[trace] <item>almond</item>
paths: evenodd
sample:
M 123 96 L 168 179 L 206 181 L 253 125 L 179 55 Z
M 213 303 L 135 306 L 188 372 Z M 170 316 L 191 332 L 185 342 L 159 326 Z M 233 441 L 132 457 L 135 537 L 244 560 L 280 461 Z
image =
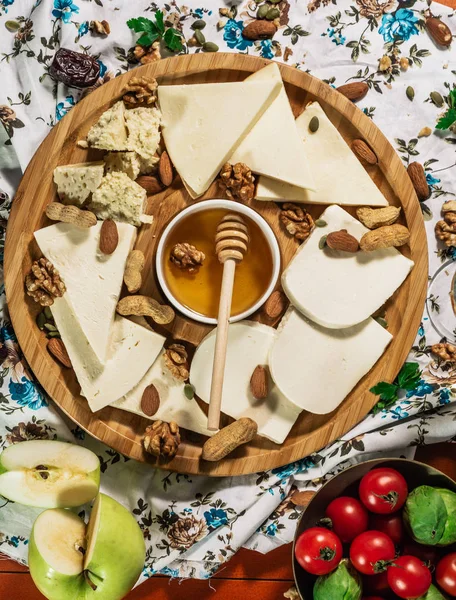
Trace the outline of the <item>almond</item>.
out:
M 61 364 L 67 368 L 72 368 L 72 364 L 64 344 L 62 340 L 55 337 L 48 340 L 47 347 L 48 352 L 56 358 Z
M 254 40 L 268 39 L 273 37 L 277 31 L 277 28 L 273 21 L 259 20 L 255 20 L 249 24 L 243 29 L 242 34 L 243 37 L 250 40 Z
M 158 169 L 160 178 L 163 185 L 167 187 L 171 185 L 173 180 L 173 169 L 171 161 L 168 154 L 166 150 L 162 152 L 160 157 Z
M 148 175 L 141 175 L 136 179 L 136 183 L 140 185 L 141 187 L 145 189 L 148 196 L 154 195 L 162 191 L 163 187 L 157 177 Z
M 343 230 L 332 232 L 327 236 L 326 240 L 326 244 L 330 249 L 353 253 L 357 252 L 359 248 L 359 244 L 355 237 L 348 233 L 344 228 Z
M 119 241 L 118 234 L 117 225 L 112 219 L 108 219 L 103 221 L 100 232 L 99 247 L 100 251 L 104 254 L 111 255 L 116 249 Z
M 141 400 L 141 409 L 144 414 L 149 417 L 153 416 L 158 410 L 160 406 L 160 399 L 159 392 L 153 384 L 146 387 L 143 393 Z
M 410 178 L 419 200 L 423 201 L 429 198 L 430 194 L 430 189 L 428 184 L 426 178 L 425 172 L 423 167 L 420 163 L 416 162 L 411 162 L 407 168 L 407 172 Z
M 354 82 L 347 84 L 343 85 L 337 88 L 338 93 L 339 92 L 352 101 L 355 102 L 365 97 L 369 89 L 368 85 L 363 82 Z
M 351 147 L 353 151 L 361 161 L 371 165 L 374 165 L 378 163 L 378 159 L 375 153 L 365 141 L 360 139 L 356 139 L 352 141 Z
M 296 506 L 302 507 L 306 507 L 314 497 L 317 493 L 313 491 L 296 491 L 290 498 L 292 503 Z
M 398 224 L 388 226 L 384 226 L 368 232 L 364 234 L 360 241 L 360 246 L 361 250 L 369 252 L 370 251 L 392 247 L 399 247 L 408 243 L 410 236 L 410 232 L 405 226 Z
M 446 47 L 450 47 L 452 40 L 452 35 L 451 31 L 448 26 L 439 19 L 434 17 L 430 17 L 426 19 L 425 26 L 427 31 L 436 44 Z
M 251 377 L 250 382 L 250 389 L 253 396 L 258 400 L 266 398 L 268 394 L 268 374 L 266 369 L 263 365 L 258 365 L 255 369 Z
M 270 319 L 276 319 L 280 317 L 285 311 L 288 304 L 287 299 L 284 293 L 280 290 L 275 290 L 271 295 L 266 302 L 264 306 L 264 312 L 266 316 Z

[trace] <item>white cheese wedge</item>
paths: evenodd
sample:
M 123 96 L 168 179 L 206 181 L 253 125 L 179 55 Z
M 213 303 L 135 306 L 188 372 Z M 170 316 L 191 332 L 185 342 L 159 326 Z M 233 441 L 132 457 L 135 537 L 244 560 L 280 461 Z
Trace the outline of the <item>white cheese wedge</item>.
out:
M 125 119 L 128 131 L 127 148 L 138 153 L 142 157 L 147 160 L 151 160 L 157 150 L 160 140 L 160 131 L 161 115 L 159 110 L 156 108 L 139 107 L 125 111 Z
M 315 322 L 325 327 L 338 329 L 352 326 L 365 320 L 381 307 L 403 282 L 415 264 L 394 248 L 383 249 L 371 252 L 348 253 L 319 247 L 319 242 L 323 236 L 335 231 L 345 229 L 358 240 L 369 230 L 347 212 L 338 206 L 331 206 L 326 209 L 320 218 L 328 224 L 322 227 L 315 228 L 311 235 L 300 247 L 282 275 L 282 286 L 291 303 L 301 312 Z
M 139 156 L 134 151 L 129 151 L 125 152 L 109 152 L 104 157 L 106 172 L 108 173 L 116 171 L 123 172 L 129 176 L 132 180 L 136 179 L 140 172 L 141 165 Z
M 255 400 L 250 389 L 250 380 L 254 370 L 259 364 L 267 367 L 270 350 L 276 338 L 276 330 L 268 326 L 253 321 L 243 321 L 229 325 L 228 342 L 221 411 L 236 419 L 243 417 L 251 417 L 258 425 L 258 434 L 263 436 L 278 444 L 282 444 L 302 410 L 288 400 L 270 380 L 268 397 L 262 400 Z M 209 403 L 216 333 L 214 329 L 204 339 L 197 348 L 191 364 L 190 379 L 195 388 L 197 396 Z
M 59 197 L 62 203 L 75 205 L 81 207 L 86 203 L 90 195 L 97 189 L 101 182 L 104 172 L 104 162 L 93 162 L 68 165 L 64 165 L 56 167 L 53 175 Z
M 124 172 L 114 171 L 106 174 L 97 190 L 93 193 L 91 202 L 89 208 L 101 219 L 112 219 L 116 221 L 129 223 L 138 227 L 144 222 L 152 222 L 153 217 L 143 214 L 147 203 L 147 195 L 146 190 L 134 181 Z
M 92 126 L 88 133 L 87 138 L 89 145 L 95 148 L 107 150 L 114 150 L 121 151 L 127 149 L 127 133 L 124 115 L 126 109 L 122 100 L 113 105 L 112 107 L 103 113 L 95 125 Z
M 54 264 L 66 286 L 65 297 L 97 358 L 102 364 L 107 360 L 110 331 L 114 320 L 114 315 L 121 289 L 126 260 L 136 238 L 136 229 L 132 225 L 117 223 L 119 241 L 116 250 L 110 255 L 101 254 L 99 250 L 99 242 L 101 222 L 97 222 L 94 227 L 83 229 L 72 224 L 58 223 L 35 232 L 35 238 L 44 256 Z
M 68 353 L 81 389 L 81 394 L 87 398 L 90 408 L 94 412 L 103 408 L 123 396 L 136 386 L 148 370 L 162 349 L 165 339 L 164 337 L 123 317 L 116 315 L 111 330 L 108 356 L 105 364 L 101 364 L 93 351 L 74 311 L 65 296 L 57 298 L 51 308 L 52 314 Z
M 246 163 L 254 173 L 264 175 L 300 187 L 314 189 L 314 184 L 304 146 L 298 132 L 292 110 L 285 89 L 277 63 L 272 63 L 248 77 L 245 81 L 277 81 L 280 85 L 280 92 L 242 142 L 229 160 L 232 165 L 238 162 Z
M 277 336 L 271 350 L 269 361 L 272 378 L 277 386 L 288 399 L 301 409 L 317 414 L 325 414 L 335 410 L 363 376 L 368 372 L 381 356 L 392 339 L 392 335 L 374 320 L 370 318 L 355 326 L 340 330 L 326 329 L 308 320 L 294 309 L 290 308 L 280 323 Z
M 163 122 L 162 131 L 167 150 L 174 165 L 194 197 L 202 195 L 214 180 L 223 165 L 227 161 L 279 92 L 281 83 L 274 81 L 246 81 L 187 85 L 159 86 L 158 95 Z
M 195 399 L 190 399 L 185 396 L 184 390 L 185 384 L 171 375 L 164 364 L 164 350 L 156 360 L 140 382 L 130 391 L 121 398 L 112 404 L 112 406 L 154 420 L 161 420 L 167 422 L 174 421 L 181 427 L 205 436 L 210 436 L 215 434 L 207 429 L 207 417 L 200 407 Z M 151 417 L 147 417 L 141 409 L 141 400 L 145 388 L 152 383 L 157 390 L 160 398 L 160 405 L 158 411 Z
M 257 188 L 256 200 L 277 201 L 275 202 L 287 201 L 322 204 L 386 206 L 388 203 L 358 159 L 346 143 L 336 128 L 328 118 L 321 107 L 316 101 L 307 106 L 303 113 L 297 118 L 296 123 L 299 134 L 303 141 L 303 145 L 307 162 L 303 162 L 299 168 L 303 169 L 309 166 L 314 180 L 314 192 L 261 176 Z M 319 121 L 319 128 L 314 134 L 309 131 L 309 122 L 313 117 L 317 117 Z

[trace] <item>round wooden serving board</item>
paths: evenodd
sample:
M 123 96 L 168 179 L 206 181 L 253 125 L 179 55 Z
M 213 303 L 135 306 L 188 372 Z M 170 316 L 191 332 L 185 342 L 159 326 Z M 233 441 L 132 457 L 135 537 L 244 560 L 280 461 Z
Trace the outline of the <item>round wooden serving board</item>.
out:
M 394 339 L 380 360 L 333 413 L 326 415 L 315 415 L 303 412 L 283 445 L 279 446 L 259 436 L 217 464 L 200 460 L 203 437 L 184 430 L 177 457 L 167 463 L 161 463 L 142 451 L 142 435 L 150 420 L 120 410 L 108 407 L 95 414 L 90 411 L 87 401 L 79 395 L 79 386 L 72 371 L 61 367 L 47 352 L 45 335 L 36 327 L 35 318 L 40 309 L 24 292 L 24 280 L 33 260 L 41 256 L 32 233 L 50 223 L 44 214 L 46 205 L 57 198 L 52 173 L 56 166 L 100 159 L 103 152 L 81 149 L 76 145 L 103 112 L 122 96 L 122 92 L 131 77 L 143 76 L 156 77 L 160 84 L 171 84 L 238 81 L 266 65 L 269 61 L 244 55 L 203 53 L 167 59 L 135 69 L 107 83 L 77 104 L 48 135 L 29 164 L 15 198 L 7 230 L 5 256 L 5 281 L 9 311 L 20 346 L 37 379 L 61 409 L 85 430 L 122 454 L 158 467 L 185 473 L 221 476 L 239 475 L 271 469 L 299 459 L 323 447 L 345 433 L 362 419 L 376 402 L 376 397 L 367 390 L 380 380 L 392 381 L 406 358 L 420 323 L 427 289 L 427 243 L 419 204 L 402 162 L 381 132 L 356 106 L 329 86 L 305 73 L 284 65 L 280 69 L 295 116 L 299 116 L 308 101 L 317 99 L 347 142 L 359 137 L 367 140 L 379 158 L 379 166 L 368 167 L 369 173 L 390 203 L 403 207 L 402 221 L 411 231 L 410 246 L 400 249 L 416 263 L 414 269 L 387 305 L 387 320 Z M 160 233 L 173 216 L 192 202 L 177 176 L 171 187 L 149 199 L 148 213 L 155 215 L 153 224 L 140 228 L 136 247 L 145 253 L 148 278 L 140 292 L 161 298 L 153 267 L 155 248 Z M 281 248 L 283 267 L 289 262 L 298 244 L 285 233 L 278 220 L 279 209 L 275 203 L 250 201 L 250 205 L 269 222 L 277 236 Z M 211 328 L 178 316 L 169 329 L 170 337 L 195 347 Z M 200 201 L 220 195 L 215 183 Z M 311 206 L 310 211 L 315 218 L 325 207 Z M 220 127 L 230 126 L 220 114 Z M 261 321 L 261 311 L 256 318 Z

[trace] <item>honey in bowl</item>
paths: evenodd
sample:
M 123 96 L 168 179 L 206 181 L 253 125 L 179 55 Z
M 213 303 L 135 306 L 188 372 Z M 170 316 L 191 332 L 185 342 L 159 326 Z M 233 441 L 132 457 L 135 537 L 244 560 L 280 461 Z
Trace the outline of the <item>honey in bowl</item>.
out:
M 180 303 L 190 310 L 206 317 L 217 318 L 223 270 L 223 266 L 219 261 L 215 253 L 215 239 L 217 227 L 224 216 L 231 211 L 218 208 L 211 208 L 192 213 L 178 222 L 168 235 L 163 253 L 163 273 L 170 292 Z M 232 299 L 231 316 L 239 315 L 253 306 L 267 290 L 273 274 L 273 259 L 269 243 L 258 225 L 248 217 L 243 215 L 249 232 L 249 240 L 248 249 L 241 263 L 237 265 Z M 202 265 L 196 273 L 190 274 L 173 263 L 170 259 L 171 251 L 176 244 L 186 242 L 204 253 L 206 257 Z

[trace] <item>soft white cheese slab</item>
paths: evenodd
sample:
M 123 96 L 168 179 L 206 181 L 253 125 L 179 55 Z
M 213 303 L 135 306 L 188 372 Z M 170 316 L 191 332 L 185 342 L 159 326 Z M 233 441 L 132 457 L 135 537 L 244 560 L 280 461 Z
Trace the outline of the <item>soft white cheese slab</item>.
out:
M 161 420 L 166 422 L 175 421 L 178 426 L 205 436 L 211 436 L 215 433 L 207 430 L 207 417 L 195 399 L 186 398 L 184 391 L 185 383 L 172 376 L 164 363 L 164 352 L 163 350 L 140 382 L 130 391 L 121 398 L 113 403 L 112 406 L 154 420 Z M 141 401 L 144 389 L 152 383 L 157 390 L 160 398 L 160 405 L 158 411 L 151 417 L 147 417 L 141 409 Z
M 368 372 L 381 356 L 392 339 L 392 335 L 374 320 L 370 318 L 352 327 L 338 330 L 324 328 L 310 321 L 294 309 L 290 308 L 280 323 L 277 336 L 271 350 L 269 361 L 272 378 L 277 386 L 286 397 L 300 408 L 316 414 L 325 414 L 335 410 L 363 376 Z
M 263 176 L 259 178 L 257 189 L 256 199 L 276 202 L 287 201 L 322 204 L 386 206 L 388 203 L 358 159 L 316 101 L 306 107 L 304 111 L 296 120 L 296 126 L 303 143 L 303 148 L 306 158 L 297 169 L 303 169 L 309 166 L 313 177 L 315 190 L 306 190 L 301 187 L 291 186 L 285 183 Z M 317 117 L 319 121 L 319 128 L 314 134 L 309 131 L 309 122 L 313 117 Z
M 269 392 L 267 398 L 260 400 L 255 399 L 250 390 L 250 380 L 254 370 L 259 364 L 267 367 L 270 350 L 276 338 L 276 330 L 266 325 L 250 321 L 244 321 L 231 324 L 229 328 L 221 411 L 236 419 L 247 416 L 258 424 L 258 434 L 263 436 L 278 444 L 282 444 L 302 410 L 287 399 L 269 378 Z M 208 403 L 210 398 L 213 360 L 215 346 L 216 330 L 212 330 L 203 340 L 198 347 L 192 361 L 190 373 L 190 381 L 194 387 L 199 398 Z
M 158 95 L 162 117 L 162 131 L 167 150 L 174 165 L 194 197 L 202 195 L 208 188 L 217 175 L 223 165 L 227 161 L 279 92 L 281 83 L 274 81 L 246 81 L 187 85 L 158 86 Z
M 365 320 L 381 307 L 403 282 L 415 264 L 394 248 L 383 249 L 371 252 L 348 253 L 319 247 L 320 238 L 328 233 L 345 229 L 358 240 L 369 230 L 342 208 L 334 205 L 326 209 L 320 218 L 328 224 L 315 228 L 311 235 L 298 249 L 295 255 L 282 275 L 282 284 L 284 291 L 294 306 L 313 321 L 325 327 L 338 329 L 352 326 Z
M 277 62 L 271 64 L 249 76 L 245 81 L 277 81 L 280 85 L 280 92 L 242 142 L 229 160 L 232 165 L 238 162 L 246 163 L 254 173 L 264 175 L 300 187 L 314 189 L 313 175 L 310 171 L 305 149 L 297 129 L 294 116 L 285 89 Z
M 126 260 L 136 238 L 136 228 L 129 224 L 117 223 L 119 241 L 116 250 L 110 255 L 103 254 L 98 250 L 101 224 L 100 220 L 94 227 L 83 229 L 72 224 L 58 223 L 35 232 L 35 238 L 43 254 L 55 266 L 66 286 L 65 298 L 72 309 L 88 341 L 99 361 L 104 364 L 107 357 L 110 332 L 114 319 L 114 315 L 121 289 Z
M 135 387 L 144 376 L 162 349 L 165 338 L 149 329 L 118 315 L 115 316 L 110 335 L 108 356 L 105 364 L 100 363 L 80 325 L 78 318 L 64 295 L 62 298 L 57 298 L 51 307 L 51 311 L 70 358 L 72 365 L 81 388 L 81 394 L 87 398 L 90 408 L 94 412 L 103 408 L 126 394 Z

